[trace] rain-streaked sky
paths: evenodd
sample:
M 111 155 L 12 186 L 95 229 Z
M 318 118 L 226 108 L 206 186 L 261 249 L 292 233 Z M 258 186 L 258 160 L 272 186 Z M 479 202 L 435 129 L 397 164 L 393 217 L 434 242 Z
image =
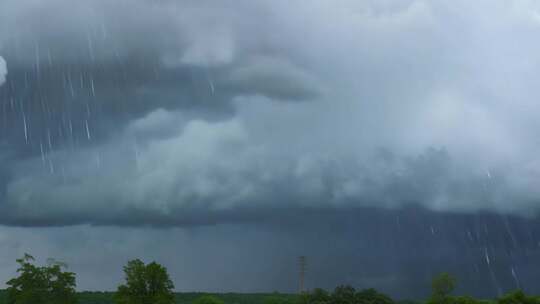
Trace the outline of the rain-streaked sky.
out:
M 130 258 L 154 259 L 168 266 L 178 290 L 245 291 L 295 291 L 297 287 L 296 256 L 308 256 L 307 286 L 331 288 L 342 283 L 361 288 L 374 287 L 399 298 L 427 296 L 430 278 L 440 270 L 456 274 L 462 292 L 489 297 L 517 288 L 540 293 L 537 283 L 540 273 L 540 119 L 540 4 L 531 0 L 429 1 L 411 0 L 269 1 L 92 0 L 78 1 L 1 0 L 0 9 L 0 283 L 15 274 L 14 259 L 28 251 L 42 260 L 51 257 L 66 261 L 78 275 L 79 289 L 114 289 L 122 277 L 121 266 Z

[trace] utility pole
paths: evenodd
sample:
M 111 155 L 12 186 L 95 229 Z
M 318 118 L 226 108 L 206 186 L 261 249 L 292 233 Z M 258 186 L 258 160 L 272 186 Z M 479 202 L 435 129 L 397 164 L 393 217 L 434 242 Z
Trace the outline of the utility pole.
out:
M 298 258 L 299 268 L 299 293 L 301 294 L 305 292 L 305 277 L 307 264 L 306 261 L 306 256 L 301 256 Z

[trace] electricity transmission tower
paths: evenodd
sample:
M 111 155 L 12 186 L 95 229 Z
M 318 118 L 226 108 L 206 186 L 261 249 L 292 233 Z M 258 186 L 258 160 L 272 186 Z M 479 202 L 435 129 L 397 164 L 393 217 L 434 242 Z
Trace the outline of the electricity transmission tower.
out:
M 305 292 L 305 277 L 307 264 L 306 261 L 306 256 L 301 256 L 298 258 L 299 268 L 299 292 L 300 294 L 304 292 Z

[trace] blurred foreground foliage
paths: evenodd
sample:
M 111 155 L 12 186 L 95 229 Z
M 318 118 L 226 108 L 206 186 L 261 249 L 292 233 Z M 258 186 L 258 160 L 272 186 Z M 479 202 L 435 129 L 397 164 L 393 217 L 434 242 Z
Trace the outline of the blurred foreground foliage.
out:
M 540 304 L 540 297 L 530 296 L 525 294 L 521 291 L 517 291 L 509 293 L 497 299 L 491 300 L 476 299 L 468 296 L 449 296 L 439 302 L 435 302 L 432 298 L 420 301 L 410 300 L 404 300 L 400 301 L 394 300 L 378 292 L 373 289 L 369 289 L 358 292 L 354 298 L 331 299 L 332 292 L 327 292 L 320 289 L 316 289 L 301 296 L 297 295 L 277 293 L 266 294 L 262 293 L 253 294 L 235 293 L 175 293 L 175 303 L 180 304 L 316 304 L 343 304 L 347 303 L 360 304 L 456 304 Z M 114 304 L 114 292 L 77 292 L 78 304 Z M 0 290 L 0 304 L 7 304 L 7 298 L 6 291 Z M 216 299 L 222 302 L 208 302 L 209 299 Z

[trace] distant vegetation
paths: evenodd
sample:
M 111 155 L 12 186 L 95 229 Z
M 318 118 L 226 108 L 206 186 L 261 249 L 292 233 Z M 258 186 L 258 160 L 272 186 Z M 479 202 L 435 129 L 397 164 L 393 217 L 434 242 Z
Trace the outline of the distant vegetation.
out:
M 0 291 L 0 304 L 540 304 L 540 297 L 526 295 L 521 291 L 511 292 L 499 298 L 490 300 L 482 300 L 467 296 L 452 296 L 457 280 L 449 274 L 443 273 L 434 278 L 432 282 L 432 293 L 430 297 L 422 301 L 396 301 L 374 289 L 357 290 L 349 285 L 338 286 L 331 292 L 318 288 L 299 295 L 276 293 L 258 293 L 250 294 L 228 293 L 221 294 L 203 293 L 173 293 L 174 286 L 165 267 L 155 262 L 146 264 L 139 260 L 130 261 L 124 268 L 125 282 L 119 285 L 116 292 L 75 292 L 76 282 L 74 273 L 65 271 L 67 265 L 50 259 L 46 266 L 34 266 L 34 258 L 27 254 L 23 258 L 16 260 L 19 265 L 17 277 L 6 282 L 8 288 Z
M 191 293 L 175 293 L 175 304 L 195 304 L 195 302 L 198 298 L 210 296 L 221 300 L 225 304 L 262 304 L 285 303 L 296 303 L 297 295 L 269 293 L 259 293 L 249 294 L 229 293 L 223 293 L 219 294 L 215 293 L 202 293 L 195 292 Z M 77 292 L 78 304 L 115 304 L 114 299 L 115 292 Z M 0 291 L 0 304 L 7 304 L 6 291 Z M 276 298 L 281 299 L 276 303 Z

